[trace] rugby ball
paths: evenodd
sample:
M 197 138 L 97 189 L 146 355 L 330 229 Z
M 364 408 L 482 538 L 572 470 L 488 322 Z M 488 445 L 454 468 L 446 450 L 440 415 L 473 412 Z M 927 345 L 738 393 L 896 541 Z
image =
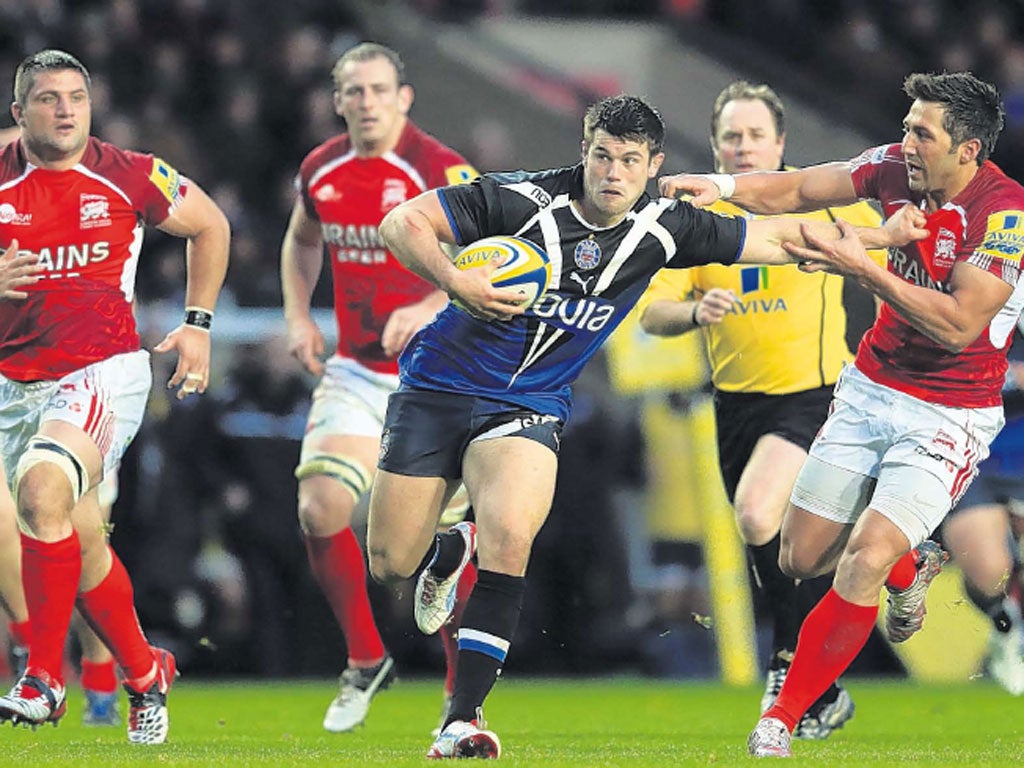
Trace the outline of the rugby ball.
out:
M 534 304 L 544 295 L 551 279 L 551 266 L 549 258 L 545 251 L 530 241 L 515 236 L 491 236 L 472 243 L 458 253 L 454 260 L 455 266 L 461 270 L 473 269 L 494 261 L 499 265 L 491 275 L 491 282 L 495 287 L 518 289 L 523 295 L 523 306 L 528 308 Z

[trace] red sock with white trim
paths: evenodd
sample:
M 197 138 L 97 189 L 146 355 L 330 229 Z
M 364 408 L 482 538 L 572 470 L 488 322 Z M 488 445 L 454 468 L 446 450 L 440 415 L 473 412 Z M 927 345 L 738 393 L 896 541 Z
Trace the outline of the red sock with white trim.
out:
M 326 537 L 305 536 L 306 549 L 311 568 L 344 634 L 350 661 L 362 666 L 370 666 L 380 661 L 385 655 L 385 649 L 373 616 L 366 583 L 367 572 L 362 552 L 352 528 L 346 528 L 332 536 Z
M 831 588 L 808 615 L 801 628 L 794 657 L 779 695 L 774 704 L 761 716 L 778 718 L 792 732 L 806 711 L 847 668 L 865 644 L 877 618 L 878 606 L 862 606 L 846 601 Z

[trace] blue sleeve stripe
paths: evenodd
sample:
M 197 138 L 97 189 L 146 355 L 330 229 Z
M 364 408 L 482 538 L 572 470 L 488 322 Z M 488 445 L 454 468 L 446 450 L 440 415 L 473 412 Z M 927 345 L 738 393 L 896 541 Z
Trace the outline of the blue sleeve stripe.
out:
M 741 217 L 739 220 L 742 229 L 739 247 L 734 257 L 733 263 L 736 263 L 739 259 L 744 249 L 747 236 L 747 220 Z
M 459 245 L 465 245 L 460 230 L 446 198 L 443 189 L 437 189 L 437 195 L 443 210 L 454 235 L 455 243 Z

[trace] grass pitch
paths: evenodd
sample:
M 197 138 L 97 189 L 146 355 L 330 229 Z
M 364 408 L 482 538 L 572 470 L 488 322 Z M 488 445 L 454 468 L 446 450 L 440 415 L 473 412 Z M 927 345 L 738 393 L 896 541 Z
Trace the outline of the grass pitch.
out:
M 440 704 L 439 682 L 404 681 L 377 697 L 366 725 L 354 733 L 334 735 L 320 729 L 323 711 L 334 692 L 334 681 L 219 683 L 196 682 L 185 679 L 177 683 L 171 697 L 171 743 L 156 747 L 128 746 L 123 730 L 86 728 L 80 725 L 81 695 L 72 689 L 68 714 L 59 727 L 0 729 L 0 766 L 36 765 L 108 768 L 114 766 L 197 766 L 223 768 L 242 766 L 384 766 L 391 768 L 428 765 L 424 757 Z M 713 684 L 622 679 L 595 681 L 526 681 L 501 680 L 488 702 L 488 720 L 503 742 L 503 765 L 551 768 L 621 768 L 675 766 L 751 766 L 755 760 L 746 755 L 745 740 L 756 719 L 760 689 L 731 689 Z M 858 707 L 853 721 L 825 742 L 795 742 L 797 763 L 810 766 L 1005 766 L 1024 764 L 1024 704 L 987 681 L 944 687 L 853 680 L 846 684 Z

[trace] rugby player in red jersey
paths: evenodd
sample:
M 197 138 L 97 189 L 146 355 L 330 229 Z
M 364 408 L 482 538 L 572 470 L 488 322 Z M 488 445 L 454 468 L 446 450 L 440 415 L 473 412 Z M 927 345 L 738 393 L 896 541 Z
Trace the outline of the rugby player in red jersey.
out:
M 299 481 L 298 511 L 311 568 L 345 636 L 348 658 L 338 694 L 328 708 L 322 725 L 331 732 L 349 731 L 364 721 L 372 698 L 395 678 L 394 661 L 387 653 L 370 609 L 363 554 L 350 525 L 354 507 L 372 485 L 388 397 L 398 386 L 397 356 L 408 340 L 448 302 L 448 296 L 404 268 L 388 250 L 377 232 L 381 219 L 390 209 L 430 188 L 472 180 L 477 174 L 464 158 L 417 127 L 407 116 L 414 97 L 398 53 L 380 44 L 362 42 L 342 55 L 333 68 L 335 108 L 348 130 L 313 149 L 303 161 L 296 182 L 298 195 L 281 249 L 282 290 L 291 351 L 320 381 L 314 395 L 296 477 Z M 324 365 L 324 337 L 310 316 L 311 296 L 321 271 L 325 244 L 330 259 L 339 344 Z M 470 563 L 459 581 L 454 620 L 441 629 L 449 671 L 445 682 L 446 704 L 452 688 L 457 650 L 454 635 L 461 609 L 475 581 L 475 568 Z M 454 526 L 467 538 L 474 536 L 473 524 L 463 521 L 468 507 L 464 494 L 457 494 L 440 522 Z
M 925 215 L 929 238 L 889 251 L 888 270 L 872 262 L 849 225 L 841 224 L 845 237 L 833 243 L 807 238 L 815 250 L 789 246 L 792 255 L 826 260 L 829 269 L 851 277 L 884 300 L 879 316 L 860 344 L 856 359 L 837 382 L 831 414 L 815 441 L 795 487 L 783 526 L 780 565 L 791 577 L 809 578 L 837 568 L 833 587 L 805 620 L 790 671 L 775 704 L 765 712 L 747 743 L 752 755 L 789 756 L 791 732 L 808 706 L 844 671 L 866 640 L 876 618 L 880 587 L 889 589 L 886 629 L 892 641 L 901 643 L 923 625 L 926 589 L 947 556 L 928 538 L 968 488 L 1004 421 L 1001 394 L 1013 330 L 1024 303 L 1024 289 L 1018 279 L 1024 246 L 1024 189 L 988 160 L 1003 125 L 1004 110 L 997 89 L 965 72 L 939 75 L 912 74 L 903 87 L 913 102 L 903 122 L 903 142 L 869 149 L 855 159 L 786 173 L 738 175 L 723 183 L 733 202 L 756 213 L 808 210 L 868 198 L 879 200 L 887 217 L 910 201 Z M 719 177 L 681 175 L 660 180 L 663 194 L 695 193 L 698 204 L 718 198 L 724 187 Z
M 112 471 L 140 426 L 151 384 L 149 353 L 141 349 L 132 309 L 135 276 L 146 224 L 187 240 L 186 319 L 155 348 L 157 352 L 177 351 L 178 363 L 167 387 L 179 387 L 178 398 L 205 391 L 209 379 L 211 314 L 226 271 L 230 233 L 226 218 L 201 189 L 158 157 L 120 149 L 90 136 L 91 106 L 89 72 L 74 56 L 51 49 L 25 58 L 16 71 L 12 112 L 20 132 L 19 139 L 0 150 L 0 246 L 32 254 L 41 267 L 38 282 L 22 286 L 25 298 L 0 302 L 0 436 L 6 483 L 0 508 L 14 507 L 21 530 L 22 578 L 29 617 L 29 653 L 26 672 L 7 695 L 0 698 L 0 719 L 33 725 L 58 721 L 67 708 L 61 661 L 72 610 L 76 605 L 116 657 L 130 701 L 128 736 L 132 744 L 165 742 L 169 728 L 166 697 L 176 671 L 172 654 L 149 645 L 137 622 L 129 576 L 106 542 L 95 488 Z

